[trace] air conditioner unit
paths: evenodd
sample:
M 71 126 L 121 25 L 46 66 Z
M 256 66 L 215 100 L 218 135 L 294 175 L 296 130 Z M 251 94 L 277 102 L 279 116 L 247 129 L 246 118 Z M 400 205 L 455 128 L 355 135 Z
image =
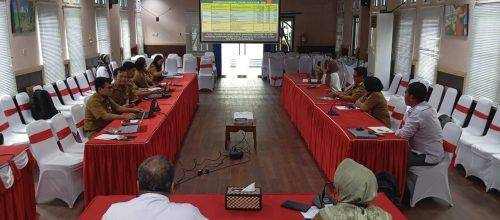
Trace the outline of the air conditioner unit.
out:
M 384 89 L 388 89 L 389 85 L 390 77 L 391 59 L 392 45 L 393 29 L 394 15 L 391 13 L 377 13 L 371 15 L 370 35 L 370 39 L 368 51 L 369 55 L 368 70 L 369 74 L 374 76 L 380 79 L 384 86 Z

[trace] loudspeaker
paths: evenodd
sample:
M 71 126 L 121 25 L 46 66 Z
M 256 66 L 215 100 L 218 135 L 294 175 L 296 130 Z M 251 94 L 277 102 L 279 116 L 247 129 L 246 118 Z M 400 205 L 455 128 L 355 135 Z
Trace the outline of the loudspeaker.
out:
M 369 8 L 370 4 L 370 0 L 361 0 L 361 6 L 368 6 Z

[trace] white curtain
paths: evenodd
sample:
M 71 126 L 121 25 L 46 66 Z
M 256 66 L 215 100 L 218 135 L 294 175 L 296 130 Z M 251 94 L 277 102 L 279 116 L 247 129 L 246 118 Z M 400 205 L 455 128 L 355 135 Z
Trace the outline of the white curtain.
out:
M 472 40 L 469 73 L 466 82 L 466 93 L 474 96 L 475 97 L 486 97 L 499 102 L 500 100 L 500 30 L 500 3 L 477 4 L 474 9 L 474 15 L 472 19 L 474 22 L 471 35 Z
M 108 13 L 106 8 L 97 8 L 96 11 L 96 23 L 98 46 L 98 52 L 102 54 L 111 54 L 111 50 L 110 37 L 109 28 Z
M 84 73 L 86 69 L 85 63 L 85 59 L 83 45 L 82 29 L 81 18 L 81 13 L 80 8 L 76 8 L 64 7 L 64 16 L 66 32 L 67 42 L 70 60 L 70 71 L 71 75 L 75 75 L 80 73 Z
M 129 26 L 128 11 L 121 11 L 120 13 L 121 27 L 121 44 L 123 51 L 123 60 L 130 59 L 131 57 L 131 50 L 130 33 Z
M 15 78 L 15 73 L 12 64 L 11 54 L 9 30 L 10 25 L 8 21 L 9 11 L 5 0 L 0 0 L 0 51 L 2 51 L 0 54 L 0 88 L 0 94 L 13 95 L 17 93 L 17 88 Z
M 137 12 L 136 15 L 136 32 L 137 52 L 139 54 L 144 54 L 144 50 L 143 33 L 142 18 L 141 18 L 142 16 L 140 12 Z
M 39 31 L 44 69 L 44 81 L 47 83 L 52 83 L 58 80 L 61 80 L 65 78 L 65 71 L 61 38 L 59 18 L 59 13 L 57 5 L 39 3 L 37 6 L 39 29 Z
M 441 30 L 442 23 L 443 19 L 444 10 L 442 6 L 434 7 L 423 8 L 421 29 L 420 38 L 419 52 L 418 59 L 418 63 L 416 67 L 416 77 L 428 80 L 432 84 L 434 84 L 436 79 L 437 65 L 438 65 L 440 48 Z
M 395 51 L 395 61 L 394 72 L 402 74 L 411 74 L 412 59 L 413 37 L 413 33 L 416 13 L 416 9 L 406 9 L 401 11 L 400 18 L 397 26 L 395 43 L 394 47 Z

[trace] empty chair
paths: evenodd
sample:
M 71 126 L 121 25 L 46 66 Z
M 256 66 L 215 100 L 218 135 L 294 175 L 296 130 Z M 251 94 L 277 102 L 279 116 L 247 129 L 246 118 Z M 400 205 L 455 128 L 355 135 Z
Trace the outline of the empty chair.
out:
M 462 95 L 459 100 L 457 104 L 455 106 L 452 115 L 452 117 L 455 123 L 463 127 L 463 125 L 470 109 L 473 101 L 473 97 L 469 95 Z
M 432 106 L 432 107 L 436 109 L 436 112 L 439 108 L 439 105 L 441 101 L 441 99 L 443 92 L 444 88 L 442 85 L 438 84 L 436 84 L 433 88 L 432 92 L 428 101 L 428 104 Z
M 64 152 L 69 153 L 74 153 L 83 154 L 84 150 L 84 144 L 82 143 L 78 143 L 75 139 L 68 124 L 63 115 L 59 113 L 60 114 L 56 114 L 52 119 L 52 123 L 51 126 Z
M 281 86 L 283 76 L 284 66 L 283 57 L 274 55 L 269 58 L 269 75 L 271 86 Z
M 494 154 L 493 156 L 492 154 L 490 166 L 486 169 L 486 175 L 484 180 L 486 187 L 486 191 L 490 190 L 491 189 L 495 189 L 500 190 L 500 172 L 498 172 L 500 169 L 500 154 Z
M 206 53 L 205 51 L 205 56 L 211 57 L 210 58 L 212 61 L 212 67 L 214 72 L 216 72 L 217 71 L 216 66 L 216 61 L 214 52 L 208 51 Z
M 264 78 L 268 77 L 269 71 L 269 58 L 271 55 L 271 53 L 269 52 L 264 52 L 263 55 L 261 69 L 261 74 L 262 78 Z
M 285 57 L 284 64 L 285 68 L 285 73 L 297 73 L 299 68 L 298 59 L 296 56 L 288 56 L 290 57 Z
M 454 165 L 454 161 L 456 156 L 456 149 L 459 141 L 462 134 L 462 128 L 458 125 L 454 123 L 448 123 L 444 126 L 443 131 L 443 146 L 444 152 L 452 153 L 453 155 L 452 160 L 449 166 L 449 169 L 452 169 Z
M 404 117 L 407 107 L 405 103 L 400 99 L 396 98 L 396 100 L 394 104 L 394 110 L 390 115 L 391 125 L 391 129 L 394 131 L 401 127 L 402 119 L 403 121 Z
M 183 68 L 182 72 L 185 73 L 196 73 L 197 71 L 197 62 L 196 57 L 192 56 L 186 56 L 186 53 L 183 60 Z
M 312 72 L 312 65 L 313 67 L 312 58 L 310 56 L 306 55 L 301 55 L 299 59 L 299 73 L 307 73 L 311 74 Z
M 183 60 L 182 62 L 182 57 L 178 56 L 176 57 L 177 65 L 178 72 L 182 72 L 183 66 L 183 62 L 182 64 Z
M 40 120 L 28 125 L 27 129 L 31 146 L 30 149 L 37 161 L 40 171 L 36 193 L 36 198 L 37 202 L 47 202 L 55 198 L 63 200 L 71 209 L 82 190 L 83 192 L 83 167 L 82 162 L 83 158 L 83 154 L 72 154 L 61 152 L 50 128 L 47 122 Z
M 14 133 L 26 133 L 26 125 L 23 124 L 14 102 L 11 96 L 7 95 L 1 95 L 0 98 L 0 105 L 3 112 L 3 114 L 0 114 L 0 117 L 6 117 L 6 118 L 10 125 L 10 131 Z
M 92 71 L 88 70 L 86 70 L 85 74 L 88 81 L 88 83 L 90 86 L 91 90 L 95 92 L 96 90 L 94 84 L 95 79 L 93 75 L 92 76 Z
M 214 90 L 215 84 L 215 77 L 214 72 L 212 66 L 212 61 L 210 57 L 206 56 L 202 56 L 201 58 L 200 65 L 200 70 L 198 76 L 198 85 L 200 90 L 203 89 L 208 89 L 212 91 Z
M 69 111 L 71 107 L 71 105 L 63 105 L 60 101 L 59 97 L 55 91 L 55 90 L 51 84 L 47 84 L 45 85 L 44 85 L 43 89 L 47 91 L 51 97 L 52 100 L 56 109 L 59 111 Z
M 83 104 L 83 100 L 73 100 L 70 95 L 70 92 L 66 86 L 66 85 L 63 80 L 58 80 L 56 83 L 56 85 L 58 89 L 64 104 L 69 105 L 79 104 Z
M 451 116 L 452 114 L 453 109 L 455 105 L 455 103 L 457 96 L 457 90 L 453 88 L 449 87 L 448 87 L 446 91 L 442 102 L 441 103 L 440 108 L 439 106 L 438 116 L 442 115 L 446 115 Z
M 177 59 L 174 57 L 168 57 L 165 62 L 166 68 L 166 72 L 167 70 L 168 75 L 176 75 L 178 73 L 177 68 Z
M 16 94 L 15 98 L 16 98 L 20 112 L 23 118 L 25 123 L 28 124 L 34 121 L 36 121 L 33 117 L 31 113 L 31 109 L 30 98 L 26 92 L 22 92 L 17 94 Z
M 3 136 L 4 140 L 3 146 L 18 145 L 24 145 L 29 144 L 28 134 L 24 133 L 12 133 L 10 125 L 8 121 L 7 121 L 5 117 L 0 117 L 0 132 Z
M 483 135 L 486 125 L 488 116 L 489 116 L 493 102 L 489 99 L 483 97 L 478 100 L 472 116 L 470 120 L 469 125 L 464 129 L 458 145 L 457 146 L 457 153 L 455 163 L 455 165 L 461 164 L 464 168 L 467 176 L 469 175 L 468 170 L 470 170 L 472 157 L 471 145 L 477 143 L 479 139 L 477 138 Z
M 403 75 L 399 84 L 399 86 L 397 90 L 397 93 L 395 94 L 403 96 L 405 95 L 405 92 L 409 84 L 409 77 L 411 77 L 407 74 L 405 75 Z
M 115 69 L 119 68 L 118 67 L 117 62 L 115 61 L 111 61 L 109 65 L 110 65 L 110 69 L 112 73 Z
M 401 103 L 405 104 L 404 99 L 402 96 L 392 95 L 389 100 L 388 103 L 388 110 L 391 115 L 393 111 L 394 112 L 395 109 L 398 104 Z
M 81 73 L 76 75 L 76 79 L 80 88 L 81 91 L 84 96 L 89 96 L 95 93 L 91 88 L 88 82 L 83 73 Z
M 66 81 L 68 85 L 69 88 L 68 88 L 74 100 L 81 101 L 83 101 L 84 97 L 80 91 L 73 77 L 68 77 Z M 88 94 L 85 96 L 89 96 Z
M 82 142 L 84 143 L 88 141 L 88 138 L 85 132 L 84 131 L 83 124 L 84 126 L 84 117 L 85 111 L 84 106 L 80 105 L 75 105 L 71 107 L 71 114 L 72 118 L 75 123 L 76 129 Z

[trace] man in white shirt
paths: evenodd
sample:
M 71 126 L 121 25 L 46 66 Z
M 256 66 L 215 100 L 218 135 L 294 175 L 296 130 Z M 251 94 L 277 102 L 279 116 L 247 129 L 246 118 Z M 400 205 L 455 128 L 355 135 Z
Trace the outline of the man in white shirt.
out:
M 409 85 L 405 93 L 405 103 L 411 107 L 406 113 L 400 127 L 396 132 L 396 135 L 409 140 L 410 148 L 408 155 L 407 163 L 408 167 L 413 166 L 430 166 L 440 163 L 444 156 L 442 130 L 438 119 L 436 110 L 425 101 L 427 94 L 427 89 L 425 85 L 419 82 L 415 82 Z
M 117 203 L 112 205 L 103 216 L 102 220 L 192 220 L 204 220 L 208 219 L 202 215 L 198 209 L 190 204 L 184 203 L 175 203 L 170 201 L 168 196 L 173 190 L 174 168 L 171 162 L 161 156 L 153 156 L 143 161 L 138 170 L 139 197 L 133 199 L 127 202 Z

